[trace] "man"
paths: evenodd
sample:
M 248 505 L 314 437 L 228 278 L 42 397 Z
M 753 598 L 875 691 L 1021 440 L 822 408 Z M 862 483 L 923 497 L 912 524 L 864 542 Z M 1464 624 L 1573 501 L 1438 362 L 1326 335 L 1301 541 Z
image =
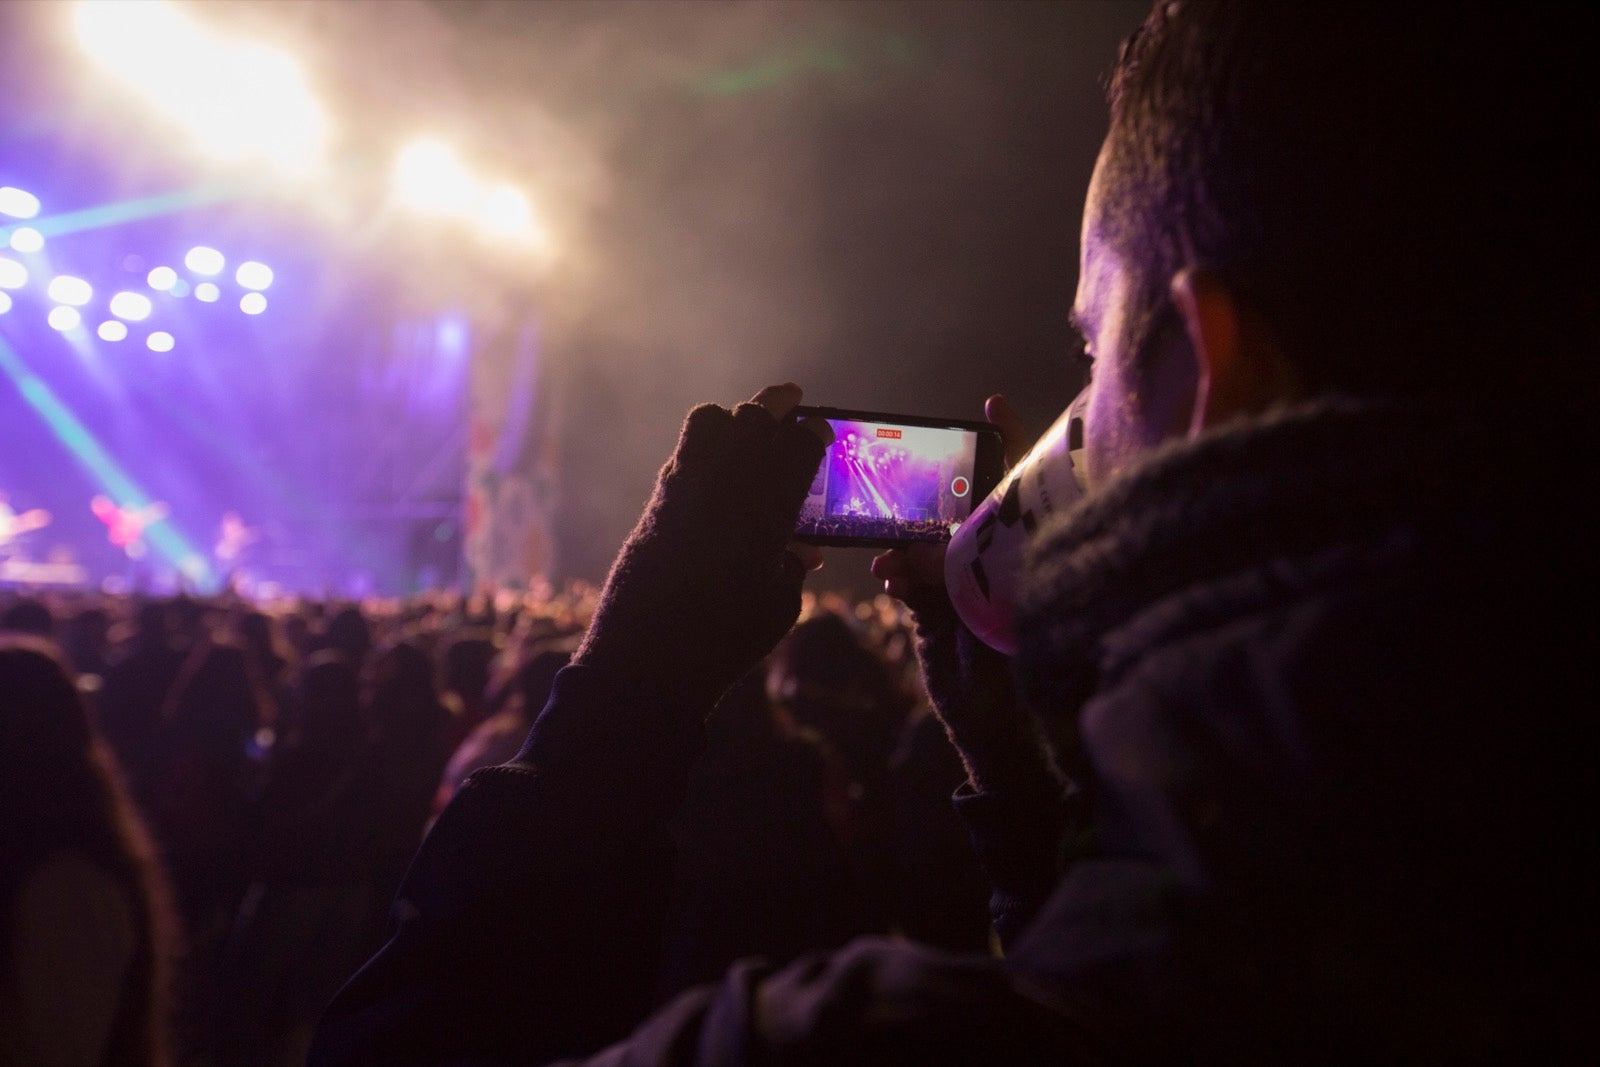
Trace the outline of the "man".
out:
M 800 390 L 775 386 L 735 412 L 697 408 L 612 576 L 594 625 L 516 763 L 481 773 L 440 820 L 401 891 L 397 937 L 343 992 L 324 1021 L 312 1062 L 661 1063 L 1017 1063 L 1156 1058 L 1574 1058 L 1592 1050 L 1583 1029 L 1597 990 L 1591 842 L 1595 758 L 1580 689 L 1594 642 L 1586 426 L 1595 409 L 1593 243 L 1587 169 L 1597 127 L 1582 58 L 1594 39 L 1575 14 L 1187 1 L 1159 4 L 1123 52 L 1112 86 L 1112 122 L 1086 205 L 1077 313 L 1095 366 L 1087 422 L 1088 499 L 1039 531 L 1018 616 L 1017 700 L 1007 664 L 978 645 L 937 590 L 937 559 L 894 551 L 874 568 L 917 611 L 924 673 L 971 778 L 958 800 L 992 880 L 1004 962 L 868 941 L 776 971 L 750 963 L 644 1019 L 666 867 L 664 826 L 715 696 L 792 622 L 805 558 L 784 545 L 821 448 L 786 416 Z

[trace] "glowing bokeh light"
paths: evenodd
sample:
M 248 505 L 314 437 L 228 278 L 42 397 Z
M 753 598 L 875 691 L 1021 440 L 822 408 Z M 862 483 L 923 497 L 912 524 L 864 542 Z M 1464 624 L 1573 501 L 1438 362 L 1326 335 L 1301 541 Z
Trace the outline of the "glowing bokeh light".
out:
M 414 208 L 442 214 L 465 214 L 471 212 L 480 195 L 478 185 L 452 150 L 440 142 L 429 138 L 411 142 L 400 154 L 393 175 L 395 192 L 402 202 Z
M 172 350 L 176 342 L 170 333 L 163 331 L 151 332 L 146 341 L 147 347 L 153 352 L 168 352 Z
M 171 290 L 178 281 L 178 275 L 174 269 L 164 266 L 160 266 L 151 270 L 147 277 L 147 283 L 152 289 L 165 292 Z
M 4 314 L 10 311 L 13 305 L 11 297 L 3 291 L 0 291 L 0 314 Z
M 532 214 L 527 197 L 517 189 L 509 186 L 500 186 L 493 190 L 485 200 L 480 215 L 480 223 L 492 233 L 504 236 L 520 237 L 532 232 Z
M 53 308 L 48 316 L 48 323 L 54 329 L 61 332 L 66 332 L 77 329 L 81 325 L 82 317 L 78 310 L 74 307 L 64 305 Z
M 197 274 L 211 276 L 219 274 L 225 268 L 225 258 L 221 252 L 206 246 L 196 246 L 186 254 L 184 262 L 187 268 Z
M 258 292 L 252 292 L 244 295 L 240 301 L 240 310 L 249 315 L 258 315 L 264 312 L 267 306 L 267 301 L 264 295 Z
M 67 275 L 61 275 L 51 280 L 47 291 L 50 298 L 58 303 L 80 307 L 88 304 L 93 297 L 93 287 L 83 279 Z
M 271 285 L 274 277 L 273 271 L 269 267 L 262 263 L 254 261 L 247 261 L 239 266 L 235 274 L 236 281 L 242 288 L 259 291 L 268 289 Z
M 216 302 L 220 296 L 220 288 L 212 282 L 201 282 L 194 287 L 194 295 L 196 299 L 205 302 Z
M 40 202 L 36 196 L 23 190 L 10 186 L 0 187 L 0 213 L 16 218 L 30 219 L 36 216 L 40 209 Z
M 153 305 L 149 298 L 140 293 L 125 291 L 114 294 L 109 303 L 111 313 L 121 319 L 129 321 L 142 321 L 152 313 Z
M 9 239 L 9 244 L 12 249 L 20 253 L 28 254 L 38 252 L 44 247 L 45 241 L 43 234 L 31 227 L 20 227 L 12 232 Z
M 10 259 L 0 258 L 0 288 L 7 289 L 20 289 L 27 284 L 29 276 L 25 266 Z
M 128 335 L 128 328 L 123 322 L 115 320 L 108 320 L 101 323 L 97 330 L 97 334 L 102 340 L 110 342 L 118 342 L 124 340 Z
M 187 297 L 191 292 L 191 288 L 189 284 L 186 280 L 179 279 L 171 286 L 169 291 L 172 296 L 179 298 Z
M 327 115 L 310 93 L 299 65 L 288 55 L 269 46 L 216 32 L 195 22 L 171 4 L 150 0 L 81 0 L 74 7 L 74 27 L 79 44 L 105 71 L 121 81 L 168 121 L 186 131 L 200 151 L 215 159 L 233 163 L 260 162 L 303 174 L 317 167 L 332 130 Z

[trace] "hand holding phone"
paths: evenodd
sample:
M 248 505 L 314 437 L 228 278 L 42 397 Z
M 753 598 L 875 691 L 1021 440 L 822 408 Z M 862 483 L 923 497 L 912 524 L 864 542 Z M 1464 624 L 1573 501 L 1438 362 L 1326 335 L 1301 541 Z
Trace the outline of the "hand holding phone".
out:
M 856 546 L 892 546 L 918 542 L 945 543 L 1004 475 L 1004 447 L 998 428 L 986 422 L 903 415 L 835 408 L 801 406 L 794 410 L 795 418 L 818 417 L 827 421 L 835 434 L 804 500 L 795 529 L 795 540 L 816 544 Z

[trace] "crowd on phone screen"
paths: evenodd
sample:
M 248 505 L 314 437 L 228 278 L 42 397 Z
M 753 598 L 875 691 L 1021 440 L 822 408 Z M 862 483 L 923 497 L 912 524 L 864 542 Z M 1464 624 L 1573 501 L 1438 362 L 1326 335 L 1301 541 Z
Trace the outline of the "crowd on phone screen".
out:
M 239 599 L 0 593 L 0 693 L 37 713 L 0 716 L 0 785 L 9 815 L 0 832 L 0 911 L 8 930 L 35 930 L 39 944 L 13 946 L 0 992 L 0 1016 L 19 1038 L 18 1063 L 49 1059 L 232 1064 L 302 1062 L 311 1030 L 334 991 L 387 937 L 390 903 L 430 819 L 472 770 L 512 759 L 587 623 L 595 591 L 577 584 L 557 596 L 486 599 L 431 597 L 362 606 L 310 600 L 258 606 Z M 772 656 L 723 700 L 675 828 L 680 855 L 659 982 L 662 997 L 715 977 L 741 956 L 787 959 L 868 933 L 897 933 L 952 950 L 990 951 L 987 887 L 949 800 L 963 767 L 922 694 L 903 610 L 885 598 L 853 605 L 832 597 L 809 601 L 804 619 Z

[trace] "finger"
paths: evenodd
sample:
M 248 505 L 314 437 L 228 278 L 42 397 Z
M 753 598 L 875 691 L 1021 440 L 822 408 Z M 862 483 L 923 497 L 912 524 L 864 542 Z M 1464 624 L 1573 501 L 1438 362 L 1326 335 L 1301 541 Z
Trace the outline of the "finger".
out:
M 801 387 L 793 382 L 787 382 L 781 384 L 769 386 L 758 392 L 749 402 L 765 409 L 776 419 L 781 421 L 799 404 L 803 394 Z
M 796 424 L 817 436 L 825 447 L 829 446 L 834 442 L 836 435 L 831 424 L 828 420 L 819 416 L 808 416 Z
M 1009 467 L 1019 461 L 1033 445 L 1034 441 L 1008 400 L 1000 393 L 989 397 L 985 404 L 985 414 L 988 421 L 999 429 L 1003 442 L 1006 462 Z
M 817 546 L 797 541 L 790 541 L 785 547 L 786 551 L 798 559 L 808 573 L 821 569 L 824 564 L 824 559 L 821 549 Z
M 872 560 L 870 568 L 872 574 L 883 582 L 884 591 L 887 595 L 903 600 L 913 590 L 913 580 L 905 549 L 895 548 L 878 555 Z

